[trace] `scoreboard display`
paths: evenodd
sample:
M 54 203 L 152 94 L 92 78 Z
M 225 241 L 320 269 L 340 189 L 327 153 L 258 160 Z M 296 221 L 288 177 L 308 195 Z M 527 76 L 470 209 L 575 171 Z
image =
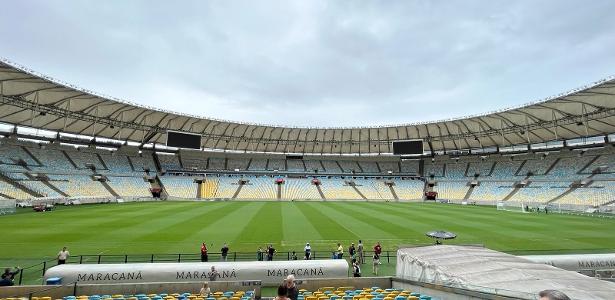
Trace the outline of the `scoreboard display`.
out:
M 200 149 L 201 141 L 201 135 L 195 134 L 190 134 L 172 131 L 167 131 L 167 141 L 166 145 L 170 147 L 183 148 L 196 149 Z
M 424 152 L 423 144 L 423 140 L 407 140 L 403 141 L 392 141 L 393 151 L 393 155 L 422 155 Z

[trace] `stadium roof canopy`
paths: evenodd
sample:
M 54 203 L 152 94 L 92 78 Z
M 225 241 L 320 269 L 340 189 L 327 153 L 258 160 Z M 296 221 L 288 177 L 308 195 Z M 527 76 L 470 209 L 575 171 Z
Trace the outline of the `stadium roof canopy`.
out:
M 321 128 L 278 126 L 227 121 L 179 113 L 141 105 L 97 94 L 37 73 L 1 58 L 0 63 L 0 122 L 60 132 L 136 142 L 166 144 L 166 130 L 202 134 L 202 147 L 208 149 L 316 154 L 379 154 L 392 152 L 391 142 L 397 140 L 424 139 L 433 151 L 444 151 L 543 143 L 551 141 L 605 135 L 615 132 L 615 78 L 611 77 L 588 86 L 546 99 L 521 106 L 468 117 L 430 122 L 373 127 Z

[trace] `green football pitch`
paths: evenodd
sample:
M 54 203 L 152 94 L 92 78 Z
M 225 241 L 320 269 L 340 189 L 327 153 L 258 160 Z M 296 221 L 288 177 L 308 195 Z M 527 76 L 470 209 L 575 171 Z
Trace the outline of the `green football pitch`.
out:
M 612 252 L 615 247 L 615 219 L 555 214 L 518 213 L 497 210 L 493 207 L 467 206 L 427 203 L 339 202 L 277 202 L 273 201 L 253 202 L 203 202 L 155 202 L 59 207 L 53 212 L 36 213 L 29 209 L 21 209 L 15 214 L 0 217 L 1 239 L 0 266 L 27 266 L 54 258 L 63 246 L 68 246 L 72 256 L 85 255 L 191 253 L 198 254 L 201 241 L 207 242 L 211 252 L 218 252 L 223 243 L 228 243 L 231 251 L 255 253 L 257 248 L 271 243 L 279 252 L 296 250 L 300 254 L 306 242 L 310 242 L 315 252 L 330 253 L 339 241 L 346 248 L 361 238 L 369 249 L 379 240 L 385 251 L 395 251 L 400 245 L 423 245 L 433 243 L 424 234 L 429 230 L 445 230 L 455 232 L 459 238 L 445 243 L 466 244 L 481 244 L 493 249 L 515 254 Z M 383 268 L 385 275 L 394 273 L 394 260 Z

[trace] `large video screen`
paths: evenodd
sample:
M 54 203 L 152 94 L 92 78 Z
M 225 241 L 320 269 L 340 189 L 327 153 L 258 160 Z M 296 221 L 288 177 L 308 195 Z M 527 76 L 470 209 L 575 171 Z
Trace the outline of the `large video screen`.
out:
M 196 149 L 200 149 L 201 141 L 201 135 L 193 134 L 189 134 L 171 131 L 167 131 L 167 146 L 171 147 L 184 148 Z
M 423 144 L 423 140 L 408 140 L 404 141 L 392 141 L 393 147 L 393 151 L 394 155 L 409 155 L 413 154 L 418 155 L 422 155 L 424 151 Z

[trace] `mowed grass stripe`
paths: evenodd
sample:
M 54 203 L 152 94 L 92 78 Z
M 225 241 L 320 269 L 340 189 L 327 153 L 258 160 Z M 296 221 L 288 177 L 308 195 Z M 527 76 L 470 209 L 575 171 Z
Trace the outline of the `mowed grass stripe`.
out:
M 339 212 L 343 212 L 355 221 L 349 220 L 353 226 L 361 224 L 365 224 L 365 231 L 365 235 L 360 237 L 364 240 L 373 239 L 403 239 L 407 236 L 406 232 L 407 226 L 401 223 L 391 222 L 387 219 L 379 218 L 373 212 L 365 203 L 358 203 L 354 204 L 338 202 L 331 205 Z M 357 229 L 361 230 L 363 228 L 359 227 Z
M 34 242 L 47 243 L 51 241 L 56 241 L 60 244 L 71 244 L 76 247 L 75 243 L 88 238 L 97 236 L 97 234 L 108 229 L 118 228 L 123 226 L 125 222 L 134 222 L 135 218 L 142 216 L 152 217 L 152 212 L 176 214 L 181 214 L 194 208 L 188 205 L 179 205 L 172 207 L 158 206 L 130 205 L 122 210 L 110 209 L 111 213 L 107 211 L 109 205 L 101 205 L 101 210 L 95 211 L 88 209 L 95 206 L 88 206 L 86 210 L 81 210 L 80 207 L 72 207 L 61 211 L 71 211 L 69 215 L 64 214 L 44 213 L 33 213 L 27 216 L 27 220 L 23 225 L 26 229 L 20 230 L 20 234 L 10 242 L 14 243 L 23 242 L 31 243 L 33 237 L 39 235 L 41 225 L 45 228 L 45 236 L 41 239 L 35 239 Z
M 239 241 L 239 237 L 249 222 L 255 217 L 257 213 L 265 204 L 256 202 L 252 202 L 230 207 L 230 211 L 207 213 L 205 220 L 206 225 L 201 228 L 193 228 L 195 231 L 184 239 L 184 244 L 190 245 L 196 249 L 200 246 L 200 242 L 205 242 L 212 244 L 213 248 L 212 252 L 218 252 L 222 247 L 223 243 L 228 243 L 232 251 L 243 251 L 254 250 L 243 247 Z
M 329 204 L 326 202 L 300 202 L 297 206 L 310 222 L 312 226 L 316 229 L 319 234 L 320 240 L 334 241 L 339 239 L 356 238 L 356 235 L 340 224 L 335 220 L 320 212 L 321 208 Z M 312 243 L 317 244 L 316 242 L 312 241 Z M 323 244 L 328 244 L 329 242 Z
M 243 228 L 241 232 L 235 240 L 238 245 L 238 249 L 242 243 L 245 250 L 255 251 L 259 245 L 264 248 L 266 244 L 272 244 L 279 249 L 281 245 L 280 242 L 283 236 L 282 231 L 282 227 L 281 202 L 259 202 L 259 207 L 255 215 L 249 220 L 238 220 Z
M 208 206 L 202 203 L 198 206 L 195 206 L 190 210 L 183 214 L 170 214 L 158 219 L 149 221 L 142 225 L 140 229 L 145 231 L 139 236 L 132 239 L 138 242 L 143 241 L 151 241 L 164 240 L 170 242 L 178 242 L 183 241 L 185 237 L 194 233 L 194 230 L 210 224 L 212 219 L 216 220 L 221 216 L 225 215 L 242 206 L 240 203 L 226 202 L 219 205 L 212 206 Z
M 293 202 L 291 203 L 285 203 L 282 207 L 281 213 L 283 220 L 283 225 L 282 229 L 283 233 L 283 239 L 282 244 L 286 247 L 296 247 L 302 250 L 309 238 L 310 239 L 315 239 L 319 240 L 323 238 L 318 231 L 302 211 L 297 207 L 305 204 L 300 202 Z
M 427 230 L 442 229 L 459 233 L 458 238 L 450 243 L 471 243 L 484 244 L 492 248 L 502 250 L 509 250 L 508 246 L 511 240 L 520 245 L 524 245 L 528 249 L 545 249 L 560 245 L 565 237 L 557 234 L 544 226 L 549 220 L 543 217 L 538 222 L 539 226 L 535 226 L 532 230 L 517 229 L 513 224 L 501 224 L 512 219 L 533 217 L 533 215 L 509 212 L 503 212 L 507 215 L 502 216 L 495 208 L 491 208 L 492 211 L 485 210 L 485 207 L 465 207 L 436 204 L 422 204 L 421 220 L 435 227 Z M 390 206 L 374 207 L 374 209 L 381 210 L 389 214 L 401 215 L 398 203 Z M 573 243 L 574 245 L 568 244 L 567 247 L 577 247 L 584 248 L 592 245 Z M 428 208 L 432 212 L 428 214 L 424 208 Z M 477 213 L 471 213 L 477 208 Z M 489 215 L 490 211 L 494 214 Z

